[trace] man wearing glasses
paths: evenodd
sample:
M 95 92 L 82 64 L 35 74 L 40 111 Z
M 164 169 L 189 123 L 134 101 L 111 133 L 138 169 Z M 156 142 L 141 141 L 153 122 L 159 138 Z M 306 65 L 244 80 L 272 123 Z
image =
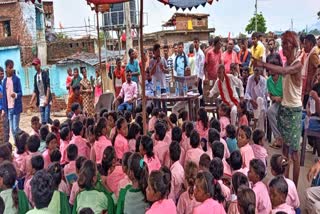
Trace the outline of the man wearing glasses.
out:
M 41 122 L 44 125 L 48 123 L 50 119 L 50 114 L 51 102 L 52 98 L 50 90 L 50 80 L 48 72 L 43 71 L 41 68 L 41 63 L 40 59 L 36 58 L 32 61 L 32 64 L 37 72 L 34 77 L 34 90 L 30 103 L 31 107 L 36 97 L 36 106 L 40 108 Z

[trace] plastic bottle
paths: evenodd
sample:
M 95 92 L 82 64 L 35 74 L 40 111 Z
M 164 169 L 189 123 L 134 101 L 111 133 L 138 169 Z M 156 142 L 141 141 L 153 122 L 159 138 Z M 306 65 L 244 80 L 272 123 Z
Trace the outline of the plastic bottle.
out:
M 156 86 L 156 96 L 159 97 L 161 96 L 161 87 L 160 82 L 158 79 Z
M 186 81 L 184 81 L 183 89 L 184 93 L 184 96 L 187 96 L 188 88 Z
M 311 114 L 315 114 L 316 112 L 315 100 L 311 97 L 309 97 L 310 108 L 310 112 Z
M 179 88 L 179 84 L 180 83 L 176 82 L 175 95 L 178 97 L 180 94 Z

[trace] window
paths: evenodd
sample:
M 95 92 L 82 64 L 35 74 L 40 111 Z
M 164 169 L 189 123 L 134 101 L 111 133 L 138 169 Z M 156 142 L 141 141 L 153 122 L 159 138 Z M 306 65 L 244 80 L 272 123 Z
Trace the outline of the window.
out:
M 3 36 L 6 37 L 10 37 L 11 35 L 11 30 L 10 21 L 4 21 L 3 24 Z

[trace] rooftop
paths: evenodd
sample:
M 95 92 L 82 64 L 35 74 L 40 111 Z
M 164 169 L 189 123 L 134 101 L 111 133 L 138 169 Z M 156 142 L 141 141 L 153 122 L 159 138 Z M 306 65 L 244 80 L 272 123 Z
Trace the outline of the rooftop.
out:
M 164 24 L 161 26 L 166 27 L 171 27 L 176 25 L 176 18 L 179 17 L 187 17 L 199 19 L 204 18 L 206 18 L 211 15 L 207 14 L 197 13 L 174 13 L 172 17 Z

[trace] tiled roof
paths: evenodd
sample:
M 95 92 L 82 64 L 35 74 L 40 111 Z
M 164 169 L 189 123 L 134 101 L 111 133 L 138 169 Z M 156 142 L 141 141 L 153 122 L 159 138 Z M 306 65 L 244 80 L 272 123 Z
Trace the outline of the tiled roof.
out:
M 15 3 L 19 0 L 0 0 L 0 5 L 2 4 L 6 4 Z

